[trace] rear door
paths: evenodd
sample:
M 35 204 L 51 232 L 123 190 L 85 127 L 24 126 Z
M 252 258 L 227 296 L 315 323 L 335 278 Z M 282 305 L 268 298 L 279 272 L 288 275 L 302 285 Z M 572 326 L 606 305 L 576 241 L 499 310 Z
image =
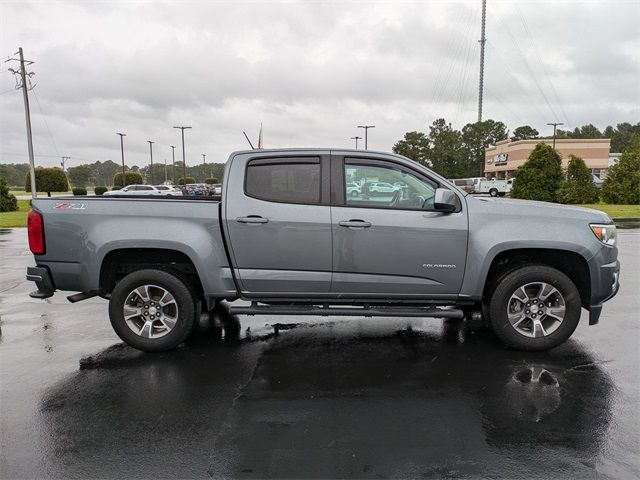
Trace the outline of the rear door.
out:
M 330 290 L 332 264 L 331 211 L 329 203 L 329 152 L 296 153 L 289 156 L 285 155 L 270 156 L 264 153 L 235 156 L 227 172 L 228 178 L 225 188 L 225 214 L 229 247 L 236 275 L 246 296 L 273 296 L 284 297 L 302 294 L 326 293 Z
M 334 294 L 416 298 L 437 295 L 458 295 L 465 268 L 467 241 L 467 214 L 461 201 L 456 213 L 444 214 L 433 210 L 435 188 L 447 186 L 401 163 L 385 158 L 381 159 L 333 156 L 332 167 L 336 173 L 332 175 L 332 208 L 334 271 L 331 290 Z M 368 192 L 365 188 L 360 195 L 345 195 L 347 182 L 384 182 L 399 187 L 392 192 Z

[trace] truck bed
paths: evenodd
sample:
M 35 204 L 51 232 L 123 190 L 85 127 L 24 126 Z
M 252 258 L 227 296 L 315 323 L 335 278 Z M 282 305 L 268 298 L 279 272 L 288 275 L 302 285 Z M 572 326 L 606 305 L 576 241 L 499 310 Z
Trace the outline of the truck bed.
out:
M 43 215 L 47 249 L 44 254 L 36 257 L 37 263 L 48 267 L 53 274 L 57 290 L 94 291 L 99 289 L 101 265 L 107 252 L 111 255 L 120 248 L 173 250 L 199 260 L 195 265 L 205 290 L 235 293 L 234 287 L 224 246 L 220 222 L 220 199 L 213 197 L 113 197 L 70 197 L 46 197 L 33 199 L 33 208 Z M 203 265 L 211 267 L 204 270 Z

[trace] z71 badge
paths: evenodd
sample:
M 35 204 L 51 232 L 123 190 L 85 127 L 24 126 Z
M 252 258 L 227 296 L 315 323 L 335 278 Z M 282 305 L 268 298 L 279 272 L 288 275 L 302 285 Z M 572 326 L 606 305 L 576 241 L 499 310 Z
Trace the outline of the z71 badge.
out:
M 82 210 L 86 209 L 87 204 L 81 203 L 61 202 L 55 204 L 54 208 L 59 209 L 67 209 L 78 210 Z

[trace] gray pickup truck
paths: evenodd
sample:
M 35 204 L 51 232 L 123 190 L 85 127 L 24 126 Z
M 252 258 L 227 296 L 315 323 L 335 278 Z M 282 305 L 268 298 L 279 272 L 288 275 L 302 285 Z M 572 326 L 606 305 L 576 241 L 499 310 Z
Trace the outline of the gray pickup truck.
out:
M 575 331 L 583 307 L 590 311 L 589 324 L 597 324 L 603 303 L 617 293 L 619 272 L 615 227 L 607 214 L 597 211 L 538 202 L 472 197 L 423 166 L 401 156 L 369 151 L 306 149 L 240 151 L 232 154 L 227 162 L 221 197 L 76 197 L 35 199 L 28 217 L 29 244 L 37 266 L 27 268 L 27 278 L 38 285 L 31 297 L 48 298 L 57 290 L 79 292 L 67 298 L 73 302 L 98 295 L 109 300 L 109 316 L 116 333 L 127 343 L 146 352 L 173 349 L 187 338 L 203 314 L 212 313 L 220 302 L 242 300 L 229 308 L 232 314 L 466 318 L 474 325 L 487 323 L 505 343 L 517 349 L 544 350 L 560 344 Z M 385 189 L 368 188 L 375 184 L 385 184 Z

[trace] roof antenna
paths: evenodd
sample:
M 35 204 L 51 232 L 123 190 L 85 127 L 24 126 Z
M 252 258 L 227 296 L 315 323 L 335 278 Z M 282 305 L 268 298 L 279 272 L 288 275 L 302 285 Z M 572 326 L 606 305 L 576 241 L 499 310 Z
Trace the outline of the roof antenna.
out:
M 255 149 L 253 145 L 250 140 L 245 131 L 243 131 L 243 133 L 247 141 L 251 147 L 252 150 Z

